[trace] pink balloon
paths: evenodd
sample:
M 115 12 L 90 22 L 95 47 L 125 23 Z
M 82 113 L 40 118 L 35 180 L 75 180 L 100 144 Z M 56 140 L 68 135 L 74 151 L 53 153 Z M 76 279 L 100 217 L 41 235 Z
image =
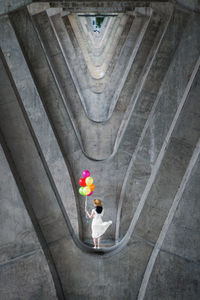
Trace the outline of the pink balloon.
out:
M 93 193 L 93 191 L 92 191 L 86 196 L 91 196 Z
M 83 178 L 86 178 L 90 176 L 90 172 L 88 170 L 84 170 L 82 174 Z

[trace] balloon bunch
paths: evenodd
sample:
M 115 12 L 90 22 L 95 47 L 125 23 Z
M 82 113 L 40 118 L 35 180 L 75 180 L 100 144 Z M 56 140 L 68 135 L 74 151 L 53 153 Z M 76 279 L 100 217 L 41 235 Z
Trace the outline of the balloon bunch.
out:
M 84 170 L 82 173 L 83 178 L 80 178 L 79 183 L 82 186 L 79 189 L 79 191 L 80 195 L 85 196 L 90 196 L 92 195 L 95 188 L 95 185 L 93 183 L 93 179 L 90 175 L 90 172 L 88 170 Z

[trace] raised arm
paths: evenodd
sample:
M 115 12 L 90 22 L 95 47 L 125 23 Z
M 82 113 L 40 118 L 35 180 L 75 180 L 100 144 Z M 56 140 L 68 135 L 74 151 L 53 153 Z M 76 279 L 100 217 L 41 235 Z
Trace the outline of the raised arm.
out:
M 85 209 L 85 211 L 89 218 L 92 219 L 95 213 L 93 210 L 91 214 L 90 215 L 87 209 Z

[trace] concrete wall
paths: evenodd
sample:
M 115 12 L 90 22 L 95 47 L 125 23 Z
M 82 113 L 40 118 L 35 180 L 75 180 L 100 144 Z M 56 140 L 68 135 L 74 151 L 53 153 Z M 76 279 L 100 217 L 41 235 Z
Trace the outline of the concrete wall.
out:
M 0 217 L 1 215 L 0 248 L 0 299 L 57 299 L 56 293 L 50 270 L 45 256 L 40 243 L 35 232 L 34 228 L 26 209 L 14 178 L 1 145 L 0 148 L 0 166 L 1 170 L 0 183 L 0 194 L 1 204 Z
M 118 7 L 124 12 L 107 20 L 100 34 L 95 34 L 87 17 L 82 18 L 58 8 L 46 10 L 47 5 L 24 8 L 0 17 L 0 75 L 1 79 L 0 100 L 0 124 L 2 172 L 0 176 L 2 199 L 8 199 L 1 207 L 1 258 L 2 298 L 15 299 L 106 299 L 110 300 L 127 299 L 196 299 L 200 298 L 199 265 L 199 223 L 198 194 L 200 139 L 199 104 L 200 80 L 200 21 L 199 14 L 168 3 L 144 2 L 133 3 L 132 11 L 125 11 L 126 2 L 113 3 L 113 9 Z M 93 198 L 101 198 L 105 209 L 104 220 L 112 219 L 113 223 L 103 237 L 101 250 L 92 249 L 91 222 L 86 219 L 84 209 L 84 198 L 78 194 L 78 181 L 84 168 L 90 170 L 96 186 L 93 196 L 88 198 L 88 210 L 93 208 Z

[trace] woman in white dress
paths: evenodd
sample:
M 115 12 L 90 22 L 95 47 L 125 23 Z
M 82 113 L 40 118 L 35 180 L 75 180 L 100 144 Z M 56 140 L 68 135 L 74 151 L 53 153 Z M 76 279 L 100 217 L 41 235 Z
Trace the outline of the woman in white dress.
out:
M 101 237 L 112 223 L 112 221 L 104 222 L 103 223 L 102 217 L 104 213 L 104 211 L 102 205 L 101 200 L 97 199 L 94 199 L 95 210 L 94 208 L 91 213 L 90 215 L 87 210 L 87 208 L 85 211 L 89 217 L 90 218 L 92 219 L 93 217 L 92 226 L 92 236 L 94 243 L 94 248 L 97 248 L 96 239 L 98 240 L 98 248 L 100 248 L 100 243 Z

